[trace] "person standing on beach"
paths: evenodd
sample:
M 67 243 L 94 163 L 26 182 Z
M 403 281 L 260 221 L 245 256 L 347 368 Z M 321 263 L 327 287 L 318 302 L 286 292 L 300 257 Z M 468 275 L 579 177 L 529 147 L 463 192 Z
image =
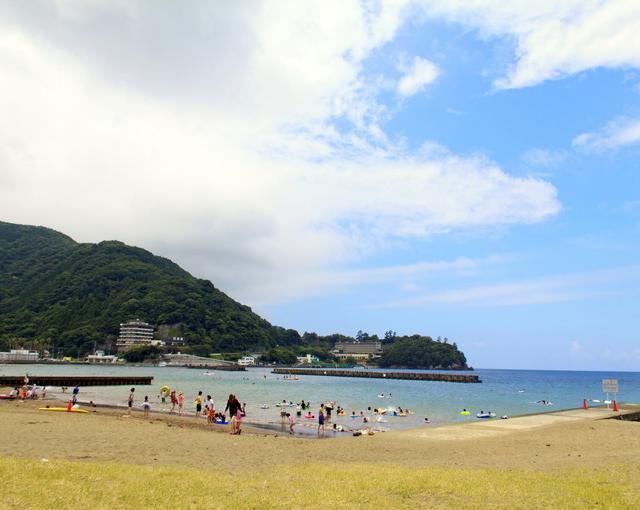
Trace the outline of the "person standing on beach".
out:
M 200 416 L 202 408 L 202 403 L 203 399 L 202 395 L 203 391 L 199 391 L 197 396 L 194 402 L 196 407 L 195 416 L 197 418 Z
M 287 413 L 287 415 L 289 422 L 289 431 L 290 435 L 293 435 L 294 433 L 295 419 L 291 413 Z
M 235 416 L 234 427 L 234 432 L 231 432 L 238 435 L 242 434 L 241 433 L 241 428 L 243 417 L 244 416 L 240 406 L 240 402 L 237 402 L 237 407 Z
M 148 398 L 148 396 L 145 396 L 144 399 L 143 406 L 144 414 L 144 418 L 148 418 L 149 417 L 150 405 Z
M 229 411 L 230 420 L 231 426 L 231 434 L 235 434 L 237 430 L 236 422 L 237 420 L 236 416 L 238 411 L 242 409 L 240 403 L 234 394 L 230 394 L 225 408 L 225 413 Z
M 79 388 L 80 387 L 76 385 L 73 390 L 72 393 L 72 401 L 73 405 L 77 404 L 78 395 L 80 390 Z
M 172 390 L 170 394 L 171 405 L 170 414 L 172 414 L 175 412 L 177 403 L 178 403 L 177 399 L 176 392 L 175 390 Z
M 184 408 L 185 398 L 183 392 L 180 392 L 178 396 L 178 412 L 179 416 L 183 416 L 184 412 Z
M 215 415 L 215 404 L 211 396 L 212 395 L 207 395 L 207 399 L 205 403 L 205 411 L 207 416 L 210 423 L 213 422 L 213 418 Z
M 325 429 L 325 424 L 324 407 L 321 405 L 318 415 L 318 426 L 317 431 L 319 436 L 320 435 L 320 431 L 322 431 L 322 435 L 324 435 Z
M 134 402 L 134 396 L 135 388 L 131 388 L 130 391 L 128 399 L 128 416 L 131 416 L 132 407 Z

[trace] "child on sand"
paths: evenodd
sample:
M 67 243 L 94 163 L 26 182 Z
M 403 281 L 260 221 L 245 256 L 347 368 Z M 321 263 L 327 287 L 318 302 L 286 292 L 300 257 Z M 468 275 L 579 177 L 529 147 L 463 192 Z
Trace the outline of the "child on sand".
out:
M 148 400 L 148 396 L 145 396 L 144 398 L 143 407 L 142 405 L 144 412 L 144 418 L 148 418 L 149 416 L 150 404 Z
M 207 395 L 207 399 L 205 404 L 205 408 L 207 416 L 209 417 L 209 412 L 211 411 L 214 415 L 215 411 L 215 404 L 211 396 L 212 395 Z
M 185 398 L 183 392 L 180 392 L 178 396 L 178 402 L 179 416 L 182 416 L 184 412 L 184 408 Z
M 238 407 L 236 411 L 235 420 L 235 434 L 240 435 L 241 433 L 241 428 L 243 417 L 244 416 L 240 407 Z

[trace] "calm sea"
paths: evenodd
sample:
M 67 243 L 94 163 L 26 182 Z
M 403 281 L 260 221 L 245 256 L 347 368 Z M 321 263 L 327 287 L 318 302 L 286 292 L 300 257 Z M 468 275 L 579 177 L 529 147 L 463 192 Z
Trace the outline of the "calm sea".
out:
M 584 398 L 605 400 L 601 390 L 601 379 L 618 379 L 620 388 L 617 401 L 640 403 L 640 372 L 595 372 L 481 369 L 474 371 L 483 382 L 479 384 L 352 378 L 321 376 L 300 376 L 298 381 L 288 381 L 264 368 L 251 368 L 245 372 L 208 372 L 204 370 L 166 367 L 93 366 L 83 365 L 0 365 L 0 374 L 9 375 L 29 373 L 47 375 L 66 374 L 89 375 L 150 375 L 154 377 L 153 386 L 140 386 L 135 390 L 140 402 L 147 394 L 156 411 L 164 409 L 158 397 L 160 388 L 164 385 L 185 393 L 187 411 L 193 411 L 192 403 L 198 391 L 212 395 L 217 406 L 224 405 L 229 394 L 233 393 L 247 405 L 247 422 L 279 423 L 279 410 L 274 404 L 283 400 L 298 402 L 303 399 L 312 403 L 315 415 L 320 402 L 334 401 L 346 409 L 347 413 L 363 411 L 370 416 L 367 407 L 405 407 L 416 413 L 406 417 L 389 417 L 378 426 L 388 428 L 424 426 L 424 418 L 428 417 L 433 424 L 476 420 L 475 413 L 482 410 L 510 416 L 580 407 Z M 112 404 L 126 405 L 129 388 L 122 386 L 81 388 L 80 399 Z M 352 427 L 362 422 L 346 416 L 338 421 Z M 459 412 L 464 408 L 472 412 L 471 417 L 462 417 Z M 540 399 L 554 403 L 547 406 L 539 404 Z M 265 403 L 270 409 L 260 409 Z

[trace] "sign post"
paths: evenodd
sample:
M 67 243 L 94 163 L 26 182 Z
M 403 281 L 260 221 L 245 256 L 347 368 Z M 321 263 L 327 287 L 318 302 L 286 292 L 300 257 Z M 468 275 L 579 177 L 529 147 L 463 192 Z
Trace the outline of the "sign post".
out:
M 618 379 L 602 379 L 602 390 L 606 395 L 607 407 L 609 410 L 610 400 L 611 400 L 609 396 L 611 393 L 614 394 L 614 399 L 616 399 L 616 396 L 619 390 Z

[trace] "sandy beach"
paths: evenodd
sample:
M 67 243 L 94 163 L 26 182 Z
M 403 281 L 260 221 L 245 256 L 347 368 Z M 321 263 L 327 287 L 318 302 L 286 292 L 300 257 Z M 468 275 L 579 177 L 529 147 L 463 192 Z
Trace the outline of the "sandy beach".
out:
M 538 488 L 546 487 L 549 476 L 563 478 L 578 475 L 586 480 L 604 477 L 607 488 L 619 483 L 619 499 L 612 508 L 622 508 L 640 493 L 640 422 L 586 418 L 578 412 L 557 413 L 497 421 L 379 433 L 373 436 L 354 437 L 350 434 L 340 434 L 335 439 L 322 441 L 291 437 L 287 434 L 248 428 L 239 436 L 212 432 L 204 420 L 156 415 L 144 420 L 140 411 L 128 418 L 122 409 L 95 408 L 88 414 L 71 414 L 39 411 L 42 402 L 0 402 L 0 457 L 4 461 L 45 463 L 50 467 L 57 461 L 79 463 L 87 469 L 101 469 L 102 464 L 141 467 L 193 469 L 201 474 L 233 476 L 228 482 L 242 488 L 253 473 L 276 481 L 285 473 L 308 474 L 311 484 L 315 465 L 319 471 L 348 472 L 358 466 L 357 471 L 397 476 L 408 469 L 412 477 L 422 473 L 471 473 L 475 476 L 506 474 L 523 478 L 542 476 L 547 481 Z M 295 501 L 285 500 L 272 501 L 274 507 L 296 507 Z M 16 508 L 6 491 L 2 497 L 5 507 Z M 20 494 L 13 494 L 14 501 L 20 501 Z M 537 507 L 520 502 L 523 508 Z M 517 485 L 511 484 L 514 491 L 518 491 Z M 279 474 L 264 475 L 274 471 Z
M 640 423 L 615 420 L 573 421 L 567 418 L 554 418 L 547 414 L 493 421 L 377 433 L 373 436 L 353 437 L 351 433 L 335 433 L 327 430 L 324 437 L 332 441 L 311 441 L 305 436 L 290 437 L 288 433 L 244 426 L 242 437 L 230 436 L 226 425 L 208 426 L 205 419 L 155 413 L 145 420 L 140 410 L 127 417 L 125 409 L 104 407 L 82 407 L 90 411 L 90 415 L 80 415 L 38 411 L 44 404 L 40 401 L 0 402 L 0 421 L 3 433 L 0 439 L 0 455 L 37 458 L 86 459 L 144 464 L 151 462 L 211 467 L 218 465 L 218 459 L 209 453 L 213 449 L 226 459 L 228 450 L 234 450 L 241 467 L 259 467 L 282 463 L 286 464 L 305 463 L 311 458 L 318 462 L 365 462 L 388 463 L 412 467 L 437 466 L 449 467 L 454 466 L 532 469 L 551 469 L 571 467 L 589 467 L 616 462 L 640 463 Z M 25 434 L 38 440 L 15 443 L 12 439 Z M 45 405 L 64 406 L 62 402 L 47 400 Z

